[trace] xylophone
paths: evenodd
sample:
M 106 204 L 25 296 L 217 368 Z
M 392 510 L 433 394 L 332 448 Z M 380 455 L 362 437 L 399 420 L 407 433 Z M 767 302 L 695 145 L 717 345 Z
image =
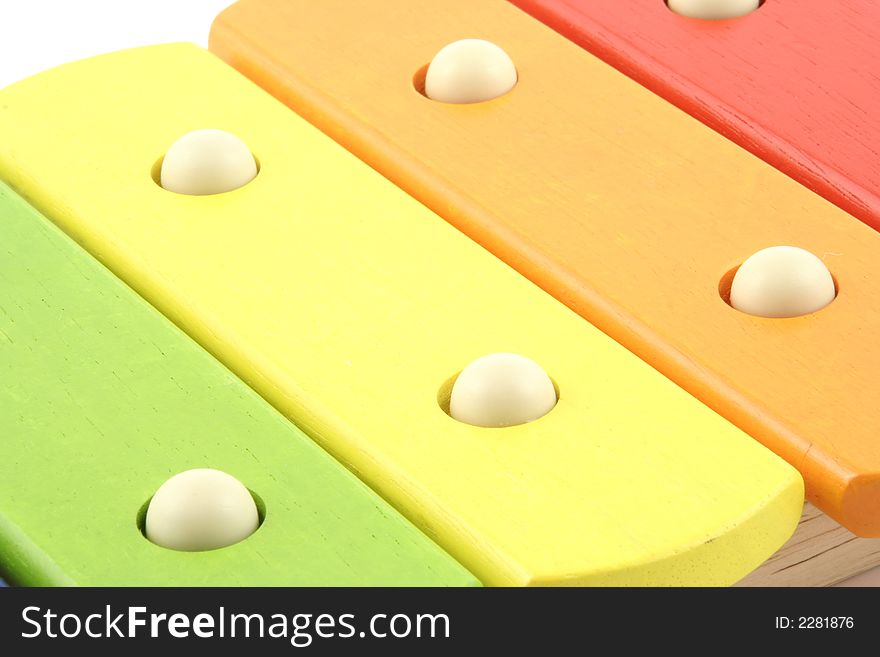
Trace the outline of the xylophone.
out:
M 714 33 L 759 44 L 763 17 L 782 24 L 798 3 L 770 0 L 758 9 L 741 0 L 587 2 L 516 1 L 565 37 L 504 0 L 378 0 L 365 4 L 333 0 L 241 0 L 216 18 L 207 51 L 187 43 L 138 48 L 65 65 L 0 90 L 0 213 L 4 237 L 0 267 L 0 429 L 5 457 L 0 467 L 0 574 L 16 584 L 619 585 L 827 584 L 880 563 L 880 447 L 873 396 L 880 355 L 873 269 L 880 242 L 867 213 L 846 214 L 870 202 L 871 165 L 849 141 L 869 130 L 867 117 L 846 107 L 844 127 L 825 135 L 837 150 L 800 142 L 801 133 L 741 130 L 740 96 L 716 97 L 700 77 L 680 77 L 675 62 L 654 67 L 649 38 L 633 47 L 625 38 L 639 4 L 662 29 L 703 34 L 688 45 L 690 55 Z M 856 154 L 822 161 L 837 182 L 821 188 L 805 152 Z M 846 0 L 839 17 L 879 13 L 862 0 Z M 732 81 L 752 59 L 716 63 Z M 791 50 L 827 47 L 806 29 Z M 716 21 L 706 11 L 739 13 Z

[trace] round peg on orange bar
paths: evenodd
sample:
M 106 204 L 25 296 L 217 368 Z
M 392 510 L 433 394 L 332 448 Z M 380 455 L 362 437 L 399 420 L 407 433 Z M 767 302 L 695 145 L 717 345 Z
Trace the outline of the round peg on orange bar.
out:
M 449 103 L 464 104 L 477 103 L 493 99 L 508 93 L 517 83 L 517 72 L 514 63 L 505 51 L 496 44 L 480 39 L 464 39 L 448 44 L 435 55 L 428 68 L 425 80 L 425 95 L 433 100 Z
M 737 271 L 731 286 L 730 303 L 736 309 L 752 315 L 774 318 L 785 318 L 806 315 L 822 309 L 834 300 L 836 293 L 834 281 L 830 272 L 821 259 L 806 250 L 791 246 L 774 246 L 759 251 L 746 260 Z

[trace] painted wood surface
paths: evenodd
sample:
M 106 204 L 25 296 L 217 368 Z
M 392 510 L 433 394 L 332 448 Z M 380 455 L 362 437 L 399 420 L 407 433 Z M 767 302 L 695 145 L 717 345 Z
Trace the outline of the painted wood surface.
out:
M 880 123 L 876 119 L 876 109 L 880 104 L 880 4 L 874 0 L 768 0 L 756 12 L 740 18 L 718 21 L 692 20 L 673 13 L 659 0 L 510 0 L 517 5 L 641 83 L 873 227 L 880 228 Z
M 0 442 L 0 573 L 18 585 L 100 585 L 104 586 L 221 585 L 474 585 L 473 577 L 244 384 L 31 207 L 0 182 Z M 179 552 L 154 545 L 141 534 L 139 518 L 152 494 L 169 476 L 194 467 L 215 467 L 233 475 L 251 489 L 263 507 L 263 524 L 252 536 L 232 546 L 208 552 Z
M 880 408 L 876 403 L 877 373 L 880 369 L 880 315 L 875 300 L 880 297 L 879 234 L 506 2 L 457 0 L 378 0 L 364 5 L 337 0 L 243 0 L 222 13 L 214 24 L 210 48 L 443 217 L 800 469 L 805 479 L 810 500 L 859 536 L 880 536 Z M 737 312 L 726 304 L 720 291 L 725 275 L 760 248 L 780 244 L 796 245 L 814 252 L 827 263 L 840 286 L 838 299 L 818 314 L 787 320 L 762 319 Z M 499 99 L 473 105 L 437 104 L 420 94 L 414 81 L 440 47 L 466 36 L 494 41 L 511 55 L 520 75 L 516 88 Z
M 124 52 L 56 69 L 0 92 L 0 175 L 223 361 L 488 584 L 719 584 L 735 582 L 783 544 L 798 523 L 803 485 L 795 470 L 497 259 L 208 52 L 192 46 L 165 46 Z M 549 372 L 561 394 L 554 410 L 536 422 L 503 429 L 484 429 L 454 421 L 441 407 L 451 379 L 475 357 L 500 350 L 529 356 Z M 191 198 L 163 190 L 151 179 L 150 169 L 180 134 L 201 126 L 228 130 L 245 140 L 261 164 L 257 179 L 231 193 Z

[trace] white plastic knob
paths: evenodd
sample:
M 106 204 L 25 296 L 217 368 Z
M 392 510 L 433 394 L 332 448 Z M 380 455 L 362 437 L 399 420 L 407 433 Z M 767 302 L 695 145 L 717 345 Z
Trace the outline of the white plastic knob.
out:
M 450 403 L 450 416 L 462 422 L 483 427 L 505 427 L 534 421 L 551 411 L 557 402 L 556 390 L 551 379 L 537 363 L 523 356 L 509 353 L 497 353 L 478 358 L 462 370 L 452 388 Z
M 667 4 L 672 11 L 687 17 L 703 19 L 726 19 L 740 17 L 755 11 L 760 6 L 760 0 L 668 0 Z
M 775 246 L 761 250 L 747 259 L 737 271 L 732 282 L 730 297 L 730 305 L 741 311 L 752 315 L 774 318 L 794 317 L 813 313 L 825 307 L 834 300 L 836 293 L 833 277 L 821 259 L 806 250 L 791 246 Z
M 165 190 L 188 195 L 209 195 L 227 192 L 244 186 L 257 175 L 256 161 L 248 147 L 238 137 L 222 130 L 204 129 L 188 133 L 176 141 L 168 150 L 163 159 L 160 174 L 160 184 Z
M 148 539 L 159 546 L 182 551 L 196 551 L 211 550 L 229 546 L 250 536 L 259 526 L 258 511 L 253 498 L 247 488 L 231 475 L 212 469 L 194 469 L 177 474 L 166 481 L 156 492 L 151 500 L 146 514 L 145 533 Z
M 493 99 L 503 95 L 510 91 L 517 83 L 517 73 L 514 63 L 504 50 L 491 42 L 479 39 L 464 39 L 448 44 L 435 55 L 428 68 L 425 81 L 425 96 L 440 102 L 461 104 L 476 103 Z

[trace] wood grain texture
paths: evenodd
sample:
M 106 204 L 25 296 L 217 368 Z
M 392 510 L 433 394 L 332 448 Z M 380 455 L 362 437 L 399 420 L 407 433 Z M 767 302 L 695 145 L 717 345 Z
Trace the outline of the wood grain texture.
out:
M 796 532 L 781 549 L 757 569 L 740 581 L 736 586 L 793 586 L 802 587 L 831 586 L 880 565 L 880 540 L 857 537 L 812 505 L 806 503 Z
M 475 3 L 464 0 L 377 0 L 366 6 L 335 0 L 314 3 L 303 0 L 243 0 L 220 15 L 213 26 L 211 46 L 215 52 L 502 259 L 800 469 L 812 502 L 858 535 L 880 536 L 880 409 L 875 402 L 880 358 L 877 261 L 880 254 L 879 234 L 509 4 L 498 0 Z M 729 308 L 719 293 L 719 280 L 754 252 L 777 243 L 808 248 L 826 261 L 841 287 L 837 300 L 819 313 L 795 319 L 771 320 L 749 316 Z M 463 37 L 481 37 L 497 43 L 513 57 L 520 79 L 511 93 L 490 102 L 466 106 L 431 102 L 414 88 L 413 76 L 443 45 Z
M 880 228 L 880 125 L 875 115 L 880 102 L 880 4 L 874 0 L 769 0 L 757 11 L 742 18 L 720 21 L 688 19 L 672 12 L 659 0 L 510 0 L 604 60 L 873 227 Z
M 474 585 L 473 577 L 220 364 L 0 182 L 0 444 L 0 573 L 19 585 L 155 586 L 160 585 Z M 263 525 L 246 540 L 224 549 L 195 553 L 167 550 L 149 542 L 138 529 L 138 513 L 167 477 L 193 467 L 215 467 L 234 475 L 258 495 L 266 510 Z
M 489 584 L 722 584 L 735 582 L 771 554 L 791 535 L 800 513 L 803 486 L 795 470 L 515 272 L 211 54 L 193 46 L 167 46 L 113 54 L 53 70 L 0 92 L 0 174 L 181 326 Z M 532 423 L 504 429 L 485 429 L 453 421 L 441 408 L 442 388 L 473 358 L 496 351 L 522 352 L 542 365 L 558 385 L 561 397 L 553 412 Z M 189 197 L 164 191 L 149 178 L 150 167 L 180 134 L 201 126 L 230 130 L 250 146 L 262 166 L 256 180 L 235 191 L 210 197 Z

